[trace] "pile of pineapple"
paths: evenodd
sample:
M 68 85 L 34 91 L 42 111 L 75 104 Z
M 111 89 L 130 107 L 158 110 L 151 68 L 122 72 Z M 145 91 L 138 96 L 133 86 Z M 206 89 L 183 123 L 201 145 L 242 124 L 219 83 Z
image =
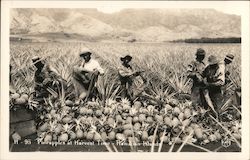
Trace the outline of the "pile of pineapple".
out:
M 24 93 L 19 93 L 15 92 L 17 93 L 12 93 L 10 96 L 10 102 L 11 106 L 20 106 L 28 104 L 29 96 L 28 94 Z
M 201 108 L 197 109 L 193 108 L 190 101 L 180 102 L 176 99 L 172 99 L 161 108 L 144 102 L 136 101 L 132 104 L 126 98 L 119 101 L 109 99 L 104 103 L 101 101 L 90 101 L 76 106 L 71 100 L 52 102 L 46 101 L 44 105 L 44 110 L 40 116 L 39 114 L 40 122 L 38 125 L 38 140 L 42 142 L 47 143 L 54 141 L 61 142 L 65 142 L 76 140 L 89 141 L 116 142 L 114 141 L 141 143 L 146 142 L 151 143 L 155 143 L 159 142 L 171 145 L 174 143 L 179 144 L 184 142 L 201 145 L 213 142 L 220 141 L 225 138 L 236 140 L 241 139 L 241 122 L 238 118 L 228 122 L 221 122 L 224 128 L 222 128 L 213 118 L 205 118 L 206 110 Z
M 39 102 L 34 98 L 34 94 L 28 92 L 22 89 L 18 90 L 20 91 L 16 91 L 12 93 L 10 93 L 9 98 L 9 102 L 10 110 L 15 111 L 21 109 L 31 110 L 35 112 L 40 106 L 40 108 L 43 106 L 39 105 Z

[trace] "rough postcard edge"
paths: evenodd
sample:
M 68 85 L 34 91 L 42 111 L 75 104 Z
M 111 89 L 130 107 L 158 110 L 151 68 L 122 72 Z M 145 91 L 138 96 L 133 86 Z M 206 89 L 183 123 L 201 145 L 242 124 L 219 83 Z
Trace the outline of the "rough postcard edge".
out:
M 13 159 L 26 159 L 24 160 L 33 159 L 86 159 L 167 159 L 203 159 L 238 159 L 245 160 L 249 159 L 249 81 L 249 15 L 249 2 L 223 1 L 208 1 L 204 2 L 190 1 L 172 1 L 168 2 L 160 1 L 156 2 L 148 1 L 129 1 L 125 2 L 117 1 L 118 2 L 112 1 L 108 2 L 102 1 L 77 1 L 73 2 L 65 1 L 24 1 L 2 1 L 1 10 L 1 84 L 1 135 L 0 139 L 1 145 L 0 159 L 6 160 Z M 242 152 L 238 153 L 113 153 L 98 153 L 94 152 L 88 153 L 76 152 L 70 153 L 60 152 L 48 153 L 50 152 L 20 153 L 13 153 L 9 152 L 9 140 L 8 136 L 9 126 L 9 113 L 8 107 L 9 103 L 8 99 L 9 83 L 8 85 L 9 69 L 9 9 L 12 8 L 94 8 L 98 6 L 106 6 L 106 5 L 114 7 L 119 5 L 128 6 L 131 8 L 209 8 L 215 6 L 220 6 L 229 5 L 232 7 L 242 7 L 242 13 L 241 17 L 242 25 L 242 72 L 243 100 L 242 109 L 243 115 L 242 122 L 243 120 Z

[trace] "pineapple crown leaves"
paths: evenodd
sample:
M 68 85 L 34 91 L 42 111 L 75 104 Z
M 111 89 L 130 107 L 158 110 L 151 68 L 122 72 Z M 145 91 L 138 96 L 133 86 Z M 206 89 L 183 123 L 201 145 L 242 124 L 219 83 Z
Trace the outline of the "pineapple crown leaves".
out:
M 49 124 L 50 130 L 48 131 L 53 132 L 54 132 L 55 129 L 58 122 L 56 120 L 54 121 L 50 121 Z
M 184 103 L 186 107 L 192 107 L 192 101 L 188 100 L 187 99 Z
M 41 133 L 37 138 L 36 137 L 37 142 L 41 142 L 45 137 L 46 136 L 46 132 Z
M 49 87 L 48 86 L 47 91 L 54 97 L 58 97 L 58 93 L 51 88 Z
M 37 108 L 39 104 L 38 102 L 30 99 L 28 101 L 28 107 L 27 105 L 28 109 L 34 110 L 34 108 Z
M 150 115 L 154 115 L 154 108 L 155 110 L 154 106 L 150 106 L 152 105 L 148 106 L 147 111 L 148 109 L 148 114 Z
M 109 106 L 111 106 L 117 103 L 116 101 L 110 98 L 109 97 L 106 101 L 106 105 Z
M 46 105 L 48 105 L 52 108 L 55 108 L 55 103 L 54 105 L 51 99 L 51 96 L 49 96 L 48 99 L 44 99 Z
M 169 109 L 165 107 L 164 110 L 164 115 L 168 115 L 171 110 L 172 113 L 172 108 L 169 112 Z
M 54 118 L 52 116 L 49 112 L 47 115 L 46 113 L 46 118 L 50 121 Z
M 61 118 L 64 118 L 69 112 L 69 110 L 65 109 L 62 108 L 61 111 Z
M 102 116 L 98 121 L 102 126 L 104 125 L 107 119 L 107 117 L 106 116 Z
M 87 123 L 89 124 L 90 128 L 94 128 L 96 130 L 97 129 L 96 124 L 97 121 L 93 120 L 91 120 Z
M 149 124 L 144 122 L 142 122 L 142 126 L 141 126 L 143 130 L 148 130 L 149 128 Z
M 132 115 L 136 115 L 139 111 L 136 107 L 132 107 L 129 111 L 130 114 Z
M 192 115 L 193 117 L 197 115 L 198 115 L 200 114 L 196 111 L 194 109 L 192 113 L 194 113 Z
M 76 131 L 82 129 L 80 128 L 84 128 L 83 123 L 82 125 L 81 119 L 74 119 L 73 121 L 76 123 L 71 127 L 75 127 L 75 129 Z
M 94 126 L 94 123 L 91 123 L 91 125 L 89 129 L 91 133 L 96 133 L 97 132 L 97 128 L 95 124 Z
M 110 113 L 116 112 L 118 107 L 118 105 L 114 104 L 110 106 L 111 110 L 110 108 Z
M 71 131 L 73 127 L 73 125 L 71 123 L 70 126 L 67 122 L 64 126 L 63 124 L 63 131 L 65 132 L 69 132 L 67 133 L 71 132 Z
M 240 128 L 241 128 L 241 124 L 237 121 L 233 121 L 235 122 L 232 122 L 235 127 Z
M 121 104 L 124 105 L 129 105 L 130 107 L 131 104 L 128 98 L 122 98 L 121 100 Z
M 118 121 L 117 123 L 116 119 L 113 125 L 110 126 L 115 129 L 117 127 Z
M 28 109 L 34 110 L 34 108 L 37 108 L 39 104 L 39 102 L 34 100 L 33 98 L 33 94 L 31 94 L 30 96 L 29 94 L 28 102 L 28 106 L 27 104 Z
M 75 117 L 74 121 L 76 125 L 80 125 L 81 123 L 81 119 L 76 119 Z

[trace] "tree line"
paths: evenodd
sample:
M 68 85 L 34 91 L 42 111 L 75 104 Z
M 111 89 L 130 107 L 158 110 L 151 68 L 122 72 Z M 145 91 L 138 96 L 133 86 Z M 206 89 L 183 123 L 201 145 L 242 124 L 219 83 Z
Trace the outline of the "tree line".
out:
M 171 42 L 178 42 L 193 43 L 241 43 L 241 37 L 237 37 L 223 38 L 210 38 L 205 37 L 201 38 L 195 38 L 187 39 L 175 40 Z

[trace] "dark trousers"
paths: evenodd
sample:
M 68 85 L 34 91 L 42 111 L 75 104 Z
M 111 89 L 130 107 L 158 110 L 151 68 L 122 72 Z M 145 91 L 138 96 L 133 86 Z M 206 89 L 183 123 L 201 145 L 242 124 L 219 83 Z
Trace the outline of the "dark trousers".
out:
M 200 86 L 193 86 L 191 89 L 191 99 L 193 106 L 203 105 L 202 104 L 203 101 L 202 100 L 203 97 L 202 96 L 202 91 Z
M 214 88 L 210 87 L 212 88 L 208 88 L 210 99 L 211 97 L 211 101 L 212 101 L 216 111 L 219 113 L 220 112 L 220 108 L 223 106 L 224 100 L 224 99 L 221 88 L 219 87 L 212 87 Z

